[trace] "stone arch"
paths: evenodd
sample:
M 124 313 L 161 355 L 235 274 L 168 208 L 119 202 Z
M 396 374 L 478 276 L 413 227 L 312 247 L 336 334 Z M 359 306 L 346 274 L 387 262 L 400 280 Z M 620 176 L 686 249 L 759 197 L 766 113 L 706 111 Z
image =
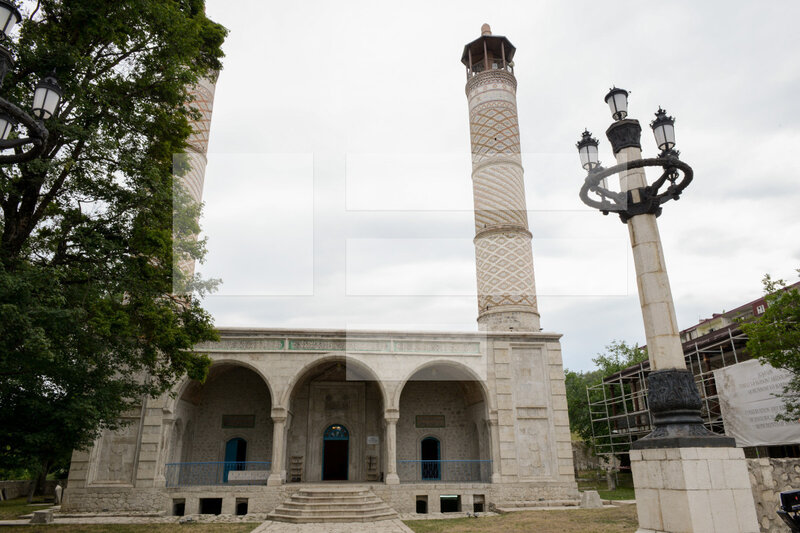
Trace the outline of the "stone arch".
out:
M 491 457 L 491 445 L 482 436 L 479 428 L 488 420 L 490 411 L 490 395 L 485 381 L 478 376 L 474 370 L 459 362 L 445 359 L 440 359 L 423 363 L 408 374 L 396 391 L 395 402 L 399 415 L 397 426 L 397 451 L 398 473 L 401 481 L 411 482 L 419 480 L 442 479 L 446 481 L 488 481 Z M 434 463 L 422 457 L 422 444 L 427 437 L 437 439 L 440 458 Z
M 364 362 L 354 358 L 345 355 L 333 354 L 329 354 L 322 357 L 317 358 L 303 366 L 291 379 L 281 394 L 280 403 L 275 404 L 276 407 L 281 407 L 288 408 L 291 397 L 297 385 L 301 383 L 314 369 L 323 364 L 335 362 L 343 362 L 347 365 L 352 365 L 360 375 L 366 378 L 365 381 L 374 381 L 380 392 L 383 406 L 388 406 L 388 395 L 384 384 L 378 377 L 376 372 L 368 365 Z
M 173 457 L 180 456 L 179 463 L 225 462 L 225 446 L 230 439 L 241 438 L 248 442 L 248 461 L 269 462 L 272 457 L 273 422 L 271 417 L 273 394 L 271 386 L 265 375 L 256 366 L 234 359 L 213 360 L 207 379 L 203 383 L 187 379 L 178 387 L 170 407 L 176 424 L 183 424 L 182 449 L 178 449 L 179 442 L 173 442 L 166 456 Z M 184 469 L 194 467 L 185 465 Z
M 400 399 L 407 383 L 417 374 L 435 368 L 441 368 L 450 370 L 454 372 L 446 376 L 449 380 L 467 381 L 474 382 L 481 392 L 488 411 L 491 412 L 494 408 L 491 395 L 485 379 L 481 378 L 473 369 L 459 362 L 445 359 L 439 359 L 426 362 L 416 367 L 400 382 L 398 387 L 395 389 L 392 404 L 392 408 L 399 409 L 400 403 Z M 456 379 L 459 373 L 462 375 L 461 379 Z
M 240 366 L 249 369 L 260 377 L 266 386 L 269 393 L 271 403 L 275 406 L 275 394 L 271 383 L 267 376 L 257 367 L 249 363 L 235 359 L 214 359 L 209 368 L 209 377 L 214 368 L 226 365 Z M 174 390 L 174 394 L 170 394 L 168 400 L 165 404 L 164 411 L 174 413 L 175 407 L 182 396 L 191 385 L 198 382 L 188 377 L 185 377 Z
M 351 440 L 347 453 L 348 473 L 344 479 L 358 482 L 379 480 L 380 466 L 385 453 L 381 436 L 378 440 L 367 438 L 382 435 L 384 408 L 387 402 L 384 384 L 379 380 L 375 371 L 362 361 L 341 354 L 329 355 L 314 359 L 296 372 L 281 395 L 281 403 L 288 411 L 286 467 L 291 470 L 292 464 L 301 465 L 302 473 L 292 474 L 291 478 L 306 481 L 322 481 L 323 466 L 327 467 L 323 437 L 325 429 L 332 424 L 339 424 L 347 427 Z

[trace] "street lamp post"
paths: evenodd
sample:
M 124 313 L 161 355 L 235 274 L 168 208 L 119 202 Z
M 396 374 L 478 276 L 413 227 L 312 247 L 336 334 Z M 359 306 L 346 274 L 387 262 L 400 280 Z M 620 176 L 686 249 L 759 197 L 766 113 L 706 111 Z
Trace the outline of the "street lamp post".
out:
M 679 158 L 679 153 L 675 149 L 674 119 L 660 108 L 651 126 L 661 153 L 655 158 L 642 159 L 641 154 L 641 127 L 638 121 L 627 118 L 627 91 L 614 87 L 605 97 L 615 121 L 606 132 L 618 164 L 606 169 L 599 162 L 598 141 L 586 130 L 577 145 L 583 168 L 589 172 L 579 193 L 582 201 L 606 214 L 614 212 L 627 224 L 632 246 L 641 306 L 652 372 L 648 377 L 648 400 L 655 427 L 652 433 L 636 443 L 635 447 L 672 447 L 693 445 L 726 447 L 734 445 L 734 440 L 717 435 L 705 429 L 700 414 L 701 402 L 692 374 L 686 367 L 656 218 L 662 213 L 662 204 L 670 200 L 676 200 L 693 179 L 693 169 Z M 648 166 L 662 169 L 660 177 L 648 186 L 644 170 Z M 618 174 L 620 181 L 620 191 L 611 190 L 607 179 Z
M 679 158 L 680 154 L 675 148 L 675 121 L 660 107 L 651 125 L 660 153 L 657 157 L 642 159 L 641 126 L 637 120 L 628 119 L 628 91 L 613 87 L 605 97 L 614 121 L 606 132 L 618 164 L 606 169 L 599 162 L 598 142 L 587 129 L 577 144 L 582 167 L 588 172 L 580 192 L 581 201 L 605 214 L 616 213 L 628 228 L 632 248 L 651 370 L 648 379 L 647 399 L 654 427 L 651 433 L 633 443 L 630 452 L 641 532 L 671 532 L 754 533 L 759 531 L 743 450 L 735 448 L 735 439 L 715 434 L 705 428 L 701 415 L 701 401 L 693 375 L 686 367 L 657 221 L 664 203 L 677 199 L 693 179 L 693 169 Z M 659 167 L 662 174 L 649 185 L 645 173 L 646 167 Z M 619 191 L 609 187 L 609 178 L 619 174 Z
M 53 117 L 57 112 L 63 95 L 54 72 L 39 82 L 35 88 L 32 109 L 33 117 L 16 105 L 0 96 L 0 152 L 13 149 L 15 153 L 0 153 L 0 164 L 11 164 L 27 162 L 39 156 L 45 148 L 49 133 L 43 122 Z M 15 25 L 21 21 L 22 16 L 13 0 L 0 0 L 0 41 L 8 40 Z M 12 52 L 0 44 L 0 87 L 14 63 Z M 10 135 L 17 125 L 22 125 L 27 131 L 27 135 L 9 139 Z

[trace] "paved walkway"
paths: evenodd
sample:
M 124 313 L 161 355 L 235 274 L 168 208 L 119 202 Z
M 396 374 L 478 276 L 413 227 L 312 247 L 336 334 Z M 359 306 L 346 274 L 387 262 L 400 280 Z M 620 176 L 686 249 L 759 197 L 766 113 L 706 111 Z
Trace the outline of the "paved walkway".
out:
M 399 520 L 385 520 L 374 522 L 294 524 L 270 521 L 266 521 L 254 529 L 252 533 L 412 533 L 414 532 Z M 144 517 L 114 517 L 66 518 L 56 518 L 53 524 L 132 524 L 173 523 L 178 524 L 175 517 L 154 518 Z M 22 520 L 6 520 L 0 521 L 0 526 L 23 526 L 31 524 L 29 519 Z
M 399 520 L 384 520 L 375 522 L 337 523 L 294 524 L 269 521 L 256 528 L 252 533 L 412 533 L 414 532 Z

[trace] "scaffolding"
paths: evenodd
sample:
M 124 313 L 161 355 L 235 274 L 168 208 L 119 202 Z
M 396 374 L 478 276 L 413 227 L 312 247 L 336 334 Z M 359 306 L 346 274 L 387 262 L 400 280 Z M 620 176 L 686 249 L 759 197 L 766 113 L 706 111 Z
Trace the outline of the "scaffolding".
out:
M 627 453 L 632 443 L 652 431 L 652 419 L 647 400 L 647 377 L 650 371 L 649 361 L 644 361 L 605 378 L 600 384 L 587 388 L 587 397 L 595 452 L 599 457 Z M 747 337 L 735 323 L 682 343 L 687 368 L 692 371 L 702 402 L 701 415 L 706 427 L 715 433 L 724 434 L 724 425 L 713 371 L 750 359 L 745 350 Z

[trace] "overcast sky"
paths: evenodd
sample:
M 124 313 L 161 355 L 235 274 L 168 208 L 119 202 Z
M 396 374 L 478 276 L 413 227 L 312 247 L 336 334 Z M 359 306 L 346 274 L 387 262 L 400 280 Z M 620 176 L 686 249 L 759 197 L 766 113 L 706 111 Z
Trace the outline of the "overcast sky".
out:
M 614 161 L 604 133 L 612 118 L 602 98 L 612 84 L 630 90 L 630 117 L 642 121 L 644 157 L 658 153 L 648 125 L 659 104 L 676 118 L 677 147 L 696 175 L 680 201 L 667 203 L 659 222 L 680 328 L 759 297 L 764 273 L 793 280 L 800 263 L 800 60 L 799 1 L 688 1 L 671 3 L 562 1 L 407 1 L 399 4 L 371 1 L 321 1 L 207 0 L 208 15 L 231 30 L 216 95 L 204 195 L 204 227 L 209 253 L 200 273 L 224 280 L 219 291 L 204 301 L 219 326 L 470 331 L 477 330 L 469 131 L 464 68 L 459 61 L 464 44 L 478 37 L 484 21 L 516 46 L 515 69 L 527 199 L 542 327 L 561 334 L 566 368 L 590 370 L 592 357 L 613 339 L 645 344 L 627 228 L 615 216 L 606 217 L 582 205 L 577 195 L 584 176 L 574 146 L 585 126 L 601 140 L 601 160 L 608 165 Z

